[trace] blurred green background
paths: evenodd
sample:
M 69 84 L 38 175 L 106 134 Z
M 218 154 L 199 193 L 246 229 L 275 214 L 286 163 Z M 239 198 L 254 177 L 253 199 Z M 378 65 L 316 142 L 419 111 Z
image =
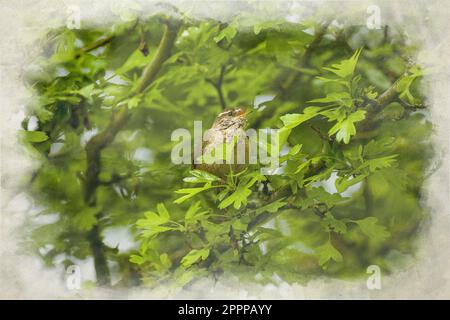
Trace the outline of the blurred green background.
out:
M 23 237 L 24 248 L 40 257 L 49 267 L 60 261 L 66 267 L 93 256 L 99 285 L 151 285 L 160 281 L 175 279 L 180 286 L 201 275 L 239 274 L 251 281 L 271 281 L 274 273 L 291 282 L 305 281 L 319 275 L 349 278 L 364 274 L 369 265 L 376 264 L 386 273 L 400 267 L 405 259 L 414 255 L 416 238 L 427 215 L 421 205 L 421 189 L 432 150 L 429 139 L 432 130 L 416 77 L 406 77 L 393 99 L 375 113 L 370 113 L 347 145 L 326 132 L 334 125 L 323 117 L 317 117 L 293 129 L 285 145 L 284 154 L 293 146 L 300 144 L 302 157 L 291 159 L 284 174 L 252 186 L 247 207 L 220 210 L 217 192 L 209 191 L 181 204 L 172 203 L 180 196 L 175 191 L 188 185 L 182 179 L 189 175 L 190 167 L 173 165 L 170 160 L 172 130 L 179 128 L 192 129 L 194 119 L 209 127 L 224 105 L 232 107 L 245 106 L 254 110 L 247 123 L 250 128 L 279 128 L 283 126 L 280 116 L 290 113 L 300 114 L 315 99 L 345 90 L 338 84 L 317 79 L 329 73 L 322 69 L 351 57 L 357 49 L 363 48 L 353 75 L 362 78 L 356 84 L 352 102 L 355 108 L 370 108 L 370 102 L 388 90 L 411 69 L 411 59 L 416 49 L 396 29 L 386 26 L 371 31 L 365 26 L 338 26 L 320 18 L 296 23 L 280 20 L 261 22 L 240 18 L 231 21 L 197 20 L 185 15 L 173 18 L 160 15 L 116 24 L 108 28 L 71 29 L 63 28 L 49 31 L 44 40 L 45 52 L 26 79 L 35 96 L 29 103 L 21 134 L 31 156 L 41 163 L 30 179 L 29 192 L 43 210 L 27 222 Z M 136 222 L 162 202 L 173 221 L 184 223 L 187 210 L 198 200 L 205 215 L 188 230 L 163 232 L 151 237 L 144 236 Z M 89 161 L 86 157 L 86 145 L 110 125 L 123 107 L 128 109 L 126 122 L 99 151 L 100 164 L 97 184 L 86 197 Z M 361 148 L 368 157 L 376 158 L 397 155 L 394 162 L 379 167 L 358 183 L 339 193 L 334 185 L 337 178 L 349 173 L 359 160 Z M 255 234 L 245 231 L 252 213 L 268 203 L 267 197 L 279 187 L 290 186 L 297 179 L 299 185 L 284 197 L 291 204 L 267 212 L 275 216 Z M 172 48 L 151 83 L 141 92 L 135 90 L 142 82 L 144 69 L 156 59 L 166 23 L 176 30 Z M 306 175 L 289 174 L 289 168 L 318 157 L 323 163 L 312 184 L 305 185 Z M 193 250 L 201 250 L 202 242 L 195 233 L 206 230 L 209 257 L 195 256 L 191 265 L 181 262 Z M 230 225 L 236 227 L 237 220 L 245 226 L 234 235 L 230 235 Z M 209 236 L 227 244 L 223 248 Z M 364 226 L 355 222 L 369 218 Z

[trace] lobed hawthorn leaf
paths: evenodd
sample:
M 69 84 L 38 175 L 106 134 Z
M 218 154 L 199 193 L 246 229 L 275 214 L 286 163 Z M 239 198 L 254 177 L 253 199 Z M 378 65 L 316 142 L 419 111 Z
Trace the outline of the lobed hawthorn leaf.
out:
M 314 99 L 307 102 L 312 103 L 324 103 L 334 105 L 343 105 L 349 107 L 351 107 L 352 103 L 352 99 L 351 95 L 347 92 L 343 91 L 345 92 L 335 92 L 329 93 L 323 98 Z
M 157 210 L 159 214 L 159 216 L 163 219 L 164 219 L 168 221 L 170 218 L 169 212 L 168 211 L 163 203 L 158 203 L 157 206 Z
M 344 200 L 340 194 L 338 193 L 331 194 L 322 187 L 313 187 L 306 189 L 307 197 L 303 199 L 298 203 L 302 209 L 306 209 L 320 203 L 324 203 L 327 207 L 331 207 L 343 201 Z
M 200 193 L 209 189 L 218 187 L 220 186 L 213 186 L 209 183 L 206 183 L 203 187 L 191 188 L 186 188 L 180 189 L 175 191 L 175 193 L 181 194 L 185 194 L 185 195 L 175 200 L 174 199 L 174 203 L 179 204 L 193 197 L 199 193 Z
M 388 156 L 374 159 L 367 160 L 359 167 L 362 168 L 368 167 L 370 172 L 373 172 L 379 169 L 387 168 L 392 166 L 392 164 L 396 162 L 396 157 L 398 157 L 398 154 Z
M 151 211 L 144 212 L 145 218 L 137 220 L 136 225 L 139 228 L 145 228 L 157 225 L 160 225 L 165 223 L 168 222 L 168 218 L 164 217 L 161 216 Z
M 313 106 L 305 108 L 302 114 L 287 114 L 283 116 L 280 117 L 284 125 L 284 128 L 289 129 L 295 128 L 295 127 L 312 118 L 320 114 L 319 112 L 324 109 L 322 108 L 324 107 L 315 107 Z
M 94 225 L 97 221 L 97 217 L 96 216 L 97 210 L 94 208 L 86 208 L 77 214 L 73 217 L 72 221 L 76 229 L 80 230 L 81 231 L 86 231 L 91 230 Z
M 218 207 L 220 209 L 224 209 L 232 204 L 234 204 L 233 205 L 235 209 L 239 209 L 242 205 L 242 204 L 246 205 L 247 203 L 247 198 L 251 195 L 252 191 L 248 188 L 246 184 L 239 184 L 235 191 L 221 202 Z
M 208 212 L 206 211 L 198 211 L 201 209 L 199 200 L 191 205 L 186 213 L 185 217 L 185 221 L 188 222 L 192 222 L 202 220 L 205 218 Z
M 339 142 L 343 142 L 347 145 L 350 141 L 351 136 L 356 135 L 356 129 L 354 123 L 364 120 L 366 111 L 362 110 L 358 110 L 351 114 L 345 119 L 337 122 L 328 132 L 330 136 L 336 134 L 336 140 Z
M 193 170 L 189 171 L 189 172 L 191 176 L 183 179 L 184 182 L 193 183 L 206 183 L 211 182 L 218 181 L 221 179 L 220 178 L 208 172 L 200 170 Z
M 355 69 L 358 60 L 361 53 L 362 49 L 359 49 L 355 51 L 355 53 L 348 59 L 342 60 L 341 62 L 331 65 L 331 67 L 324 67 L 323 69 L 327 70 L 332 72 L 341 78 L 349 78 L 353 73 Z
M 355 223 L 360 227 L 361 231 L 371 239 L 375 241 L 383 241 L 388 238 L 390 234 L 386 229 L 385 227 L 378 224 L 378 219 L 374 217 L 370 217 L 360 220 L 353 220 L 351 221 Z
M 379 155 L 382 153 L 390 150 L 390 148 L 395 140 L 395 137 L 386 137 L 375 140 L 373 138 L 370 142 L 365 145 L 363 149 L 363 153 L 364 157 L 371 157 Z
M 173 230 L 173 228 L 165 226 L 158 225 L 154 225 L 141 230 L 141 236 L 145 238 L 151 238 L 159 234 L 164 232 Z
M 140 234 L 145 238 L 149 238 L 166 231 L 180 229 L 176 227 L 165 226 L 170 220 L 170 216 L 168 211 L 163 203 L 159 203 L 157 206 L 157 213 L 150 211 L 144 212 L 144 218 L 137 220 L 136 224 L 137 228 L 141 230 Z
M 188 268 L 197 262 L 206 260 L 209 256 L 210 250 L 209 248 L 204 248 L 199 250 L 195 249 L 192 250 L 183 257 L 181 261 L 181 265 L 185 268 Z
M 347 227 L 345 222 L 341 220 L 336 219 L 330 212 L 325 213 L 325 217 L 321 220 L 321 224 L 325 227 L 326 231 L 334 231 L 334 232 L 343 234 L 347 232 Z
M 253 193 L 250 189 L 256 182 L 260 182 L 266 180 L 266 177 L 259 172 L 251 172 L 243 176 L 237 187 L 233 193 L 223 200 L 219 205 L 219 209 L 224 209 L 228 207 L 232 204 L 235 209 L 239 209 L 243 205 L 247 205 L 247 198 Z M 241 172 L 234 175 L 235 176 L 239 176 L 245 172 L 245 170 Z M 223 193 L 222 196 L 226 196 Z
M 334 260 L 336 262 L 342 262 L 343 260 L 342 254 L 332 245 L 330 241 L 328 241 L 323 245 L 315 249 L 315 252 L 318 258 L 318 262 L 320 266 L 322 266 L 325 270 L 327 267 L 327 265 L 330 260 Z

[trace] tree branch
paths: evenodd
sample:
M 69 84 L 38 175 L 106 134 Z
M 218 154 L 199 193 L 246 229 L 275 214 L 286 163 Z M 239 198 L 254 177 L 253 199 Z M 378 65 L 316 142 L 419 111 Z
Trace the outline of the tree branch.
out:
M 368 102 L 367 106 L 371 107 L 370 111 L 374 113 L 381 111 L 383 107 L 392 102 L 398 100 L 398 96 L 397 85 L 404 77 L 408 76 L 408 71 L 407 71 L 397 79 L 393 85 L 384 92 L 375 100 Z M 252 220 L 249 224 L 248 231 L 252 230 L 257 227 L 275 218 L 280 213 L 271 214 L 267 213 L 263 213 Z M 274 192 L 270 198 L 271 202 L 290 195 L 290 185 L 285 185 Z M 378 133 L 377 129 L 369 131 L 363 131 L 358 133 L 353 139 L 366 139 L 375 137 Z M 325 162 L 321 161 L 315 166 L 313 167 L 304 176 L 311 176 L 322 170 L 325 166 Z M 312 125 L 313 130 L 317 131 Z M 319 131 L 319 135 L 323 138 Z M 369 190 L 365 191 L 369 193 Z
M 112 142 L 119 131 L 124 127 L 130 116 L 129 111 L 127 106 L 123 106 L 118 112 L 113 115 L 110 122 L 106 128 L 88 141 L 85 148 L 86 153 L 87 167 L 84 175 L 85 179 L 83 186 L 84 190 L 84 200 L 87 206 L 91 207 L 95 207 L 96 203 L 96 190 L 101 183 L 99 179 L 99 175 L 101 170 L 101 151 Z M 153 59 L 143 72 L 139 85 L 135 91 L 130 96 L 144 92 L 155 79 L 163 64 L 170 55 L 171 50 L 173 46 L 180 26 L 180 22 L 167 22 L 159 47 Z M 94 257 L 94 263 L 97 276 L 97 280 L 100 285 L 110 285 L 110 279 L 109 271 L 107 267 L 105 254 L 103 244 L 100 236 L 99 223 L 97 223 L 90 232 L 88 237 Z M 96 218 L 101 219 L 101 212 Z
M 81 48 L 77 54 L 75 55 L 75 59 L 77 59 L 81 57 L 81 55 L 85 54 L 99 48 L 108 44 L 112 42 L 116 37 L 114 34 L 98 40 L 93 43 L 88 45 L 85 47 Z M 139 23 L 139 19 L 136 19 L 135 23 L 134 23 L 130 29 L 130 31 L 133 31 Z
M 161 68 L 163 63 L 170 55 L 171 50 L 173 46 L 180 26 L 179 22 L 167 22 L 165 30 L 162 38 L 156 53 L 152 61 L 144 70 L 141 79 L 140 84 L 137 89 L 136 93 L 140 93 L 144 92 L 147 87 L 155 80 L 157 74 Z
M 83 54 L 87 53 L 99 48 L 112 42 L 115 37 L 114 35 L 111 35 L 107 37 L 99 40 L 79 50 L 79 52 L 75 55 L 75 59 L 76 59 L 80 58 Z
M 225 73 L 226 73 L 226 67 L 223 65 L 222 65 L 220 70 L 219 79 L 218 77 L 217 83 L 210 79 L 206 79 L 206 81 L 212 85 L 216 90 L 218 94 L 219 100 L 222 110 L 224 110 L 225 109 L 227 105 L 225 100 L 222 88 L 222 85 Z
M 361 139 L 369 139 L 374 137 L 378 134 L 378 130 L 375 129 L 377 124 L 380 120 L 375 119 L 376 115 L 380 113 L 385 106 L 392 102 L 399 100 L 398 83 L 403 79 L 409 75 L 409 70 L 405 71 L 390 87 L 377 97 L 377 99 L 368 101 L 362 106 L 367 109 L 366 119 L 357 124 L 357 134 L 352 138 L 356 140 Z

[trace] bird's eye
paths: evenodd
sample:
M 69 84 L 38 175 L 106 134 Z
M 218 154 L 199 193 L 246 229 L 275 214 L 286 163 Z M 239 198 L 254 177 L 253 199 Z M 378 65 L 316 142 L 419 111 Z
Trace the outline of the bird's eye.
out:
M 233 111 L 228 111 L 227 115 L 230 116 L 234 115 L 233 114 Z

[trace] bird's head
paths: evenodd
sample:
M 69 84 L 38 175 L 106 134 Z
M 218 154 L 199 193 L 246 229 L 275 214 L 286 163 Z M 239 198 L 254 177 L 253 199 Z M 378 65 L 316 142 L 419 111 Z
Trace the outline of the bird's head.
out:
M 231 108 L 227 109 L 219 114 L 216 118 L 213 124 L 213 128 L 221 130 L 224 130 L 232 126 L 237 129 L 245 127 L 246 121 L 246 117 L 251 112 L 242 107 L 237 108 Z

